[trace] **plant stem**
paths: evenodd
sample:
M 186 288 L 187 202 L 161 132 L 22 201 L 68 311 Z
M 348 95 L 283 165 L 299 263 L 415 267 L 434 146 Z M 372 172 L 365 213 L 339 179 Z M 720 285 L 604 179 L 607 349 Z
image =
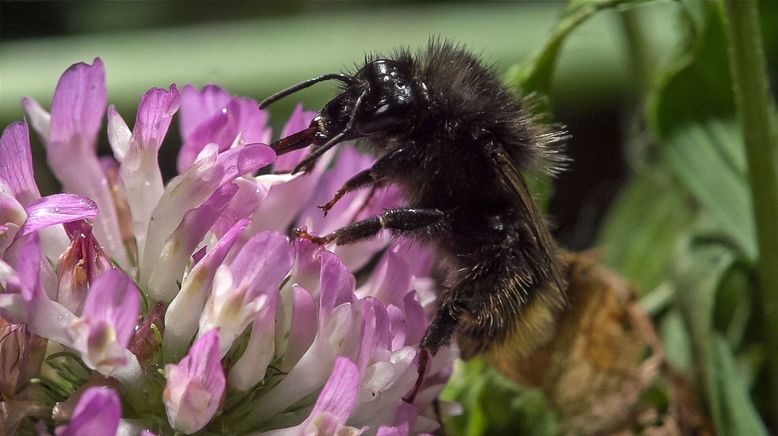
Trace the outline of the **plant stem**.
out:
M 743 132 L 749 171 L 749 180 L 753 203 L 759 253 L 758 263 L 766 345 L 771 392 L 769 398 L 778 398 L 778 176 L 775 137 L 772 133 L 771 114 L 773 107 L 769 95 L 768 84 L 758 16 L 758 1 L 725 0 L 725 7 L 729 38 L 730 66 L 733 76 L 734 90 L 737 108 Z M 778 422 L 778 401 L 771 401 L 769 414 L 774 430 Z
M 619 12 L 619 17 L 623 28 L 631 74 L 635 78 L 633 91 L 638 95 L 643 96 L 651 84 L 651 81 L 655 71 L 655 56 L 649 40 L 645 36 L 646 34 L 642 20 L 642 10 L 634 8 L 629 8 Z M 637 110 L 640 114 L 642 116 L 642 110 Z

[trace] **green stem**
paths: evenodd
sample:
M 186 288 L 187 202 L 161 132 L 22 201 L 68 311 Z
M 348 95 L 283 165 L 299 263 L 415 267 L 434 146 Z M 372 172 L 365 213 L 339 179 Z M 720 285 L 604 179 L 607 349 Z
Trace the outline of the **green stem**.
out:
M 752 195 L 759 253 L 759 273 L 765 336 L 771 392 L 770 398 L 778 398 L 778 187 L 776 146 L 772 132 L 771 116 L 772 104 L 769 95 L 768 84 L 758 16 L 758 3 L 754 1 L 725 0 L 725 9 L 729 32 L 730 67 L 733 75 L 734 89 L 737 108 L 743 132 L 749 170 L 749 181 Z M 778 401 L 772 401 L 768 415 L 772 417 L 774 430 L 778 419 Z
M 648 40 L 641 17 L 642 10 L 634 8 L 629 8 L 620 12 L 619 16 L 622 25 L 627 46 L 627 55 L 630 65 L 630 72 L 637 80 L 634 81 L 634 90 L 636 94 L 642 96 L 649 87 L 655 70 L 655 57 L 649 40 Z

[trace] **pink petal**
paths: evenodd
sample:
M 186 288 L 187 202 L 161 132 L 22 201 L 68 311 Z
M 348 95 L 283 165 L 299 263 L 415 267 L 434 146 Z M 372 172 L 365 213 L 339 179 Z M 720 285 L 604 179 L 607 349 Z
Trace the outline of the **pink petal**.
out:
M 215 413 L 225 389 L 226 381 L 220 362 L 218 330 L 212 330 L 201 337 L 194 343 L 188 355 L 176 365 L 166 365 L 167 382 L 163 396 L 168 418 L 173 428 L 187 434 L 195 432 L 203 428 L 211 419 Z
M 403 306 L 405 314 L 405 330 L 406 334 L 405 345 L 415 346 L 420 344 L 422 338 L 425 333 L 428 322 L 426 313 L 418 300 L 415 292 L 410 292 L 404 297 Z
M 268 436 L 293 435 L 359 435 L 365 430 L 346 426 L 347 421 L 351 415 L 356 405 L 359 393 L 361 374 L 357 366 L 347 358 L 339 357 L 335 362 L 332 370 L 313 408 L 307 418 L 299 425 L 294 427 L 275 430 L 268 432 Z
M 337 417 L 341 424 L 345 424 L 355 407 L 361 381 L 361 376 L 360 371 L 356 364 L 344 357 L 340 357 L 335 360 L 335 365 L 330 376 L 320 394 L 313 409 L 309 415 L 309 419 L 313 418 L 323 412 L 327 412 Z
M 248 288 L 244 299 L 247 301 L 252 300 L 261 294 L 274 294 L 290 270 L 294 261 L 293 251 L 286 237 L 279 233 L 270 231 L 266 231 L 251 238 L 243 247 L 230 266 L 236 285 L 245 284 Z
M 57 436 L 102 435 L 116 435 L 121 417 L 121 405 L 118 395 L 113 389 L 102 387 L 92 387 L 83 392 L 80 398 L 70 421 L 66 426 L 57 428 L 56 432 Z
M 367 281 L 357 291 L 357 295 L 361 298 L 368 296 L 375 297 L 386 304 L 390 304 L 400 307 L 404 297 L 411 289 L 411 277 L 408 264 L 398 253 L 391 249 L 386 251 L 378 264 L 373 270 Z
M 94 219 L 97 217 L 98 209 L 96 204 L 88 198 L 74 194 L 68 194 L 64 193 L 47 196 L 31 203 L 27 206 L 26 211 L 28 216 L 20 232 L 20 235 L 26 235 L 44 228 L 55 225 L 86 219 Z
M 256 182 L 254 178 L 243 177 L 237 178 L 234 182 L 240 188 L 225 210 L 219 216 L 212 230 L 217 237 L 220 237 L 238 221 L 248 217 L 254 212 L 268 193 L 268 188 L 264 185 Z
M 27 309 L 27 301 L 25 301 L 25 284 L 23 284 L 14 268 L 2 259 L 0 259 L 0 287 L 5 291 L 0 294 L 0 317 L 7 322 L 15 324 L 20 324 L 27 323 L 29 319 L 29 313 Z
M 82 63 L 73 65 L 62 75 L 55 91 L 52 103 L 51 130 L 48 140 L 47 154 L 49 165 L 56 176 L 63 184 L 65 191 L 81 194 L 93 200 L 100 209 L 100 216 L 95 223 L 95 232 L 108 253 L 120 266 L 129 267 L 129 260 L 123 242 L 111 188 L 96 155 L 97 133 L 100 128 L 107 99 L 104 68 L 100 59 L 95 59 L 93 66 Z
M 123 161 L 127 151 L 132 135 L 131 131 L 124 120 L 113 105 L 109 105 L 107 113 L 108 123 L 107 130 L 109 143 L 111 146 L 115 159 L 119 162 Z
M 173 117 L 179 106 L 180 98 L 175 85 L 171 85 L 169 90 L 154 88 L 146 92 L 141 99 L 133 132 L 122 162 L 120 173 L 132 219 L 133 232 L 139 252 L 144 252 L 147 233 L 152 213 L 164 191 L 164 186 L 158 162 L 158 152 Z
M 363 377 L 359 403 L 351 418 L 351 422 L 355 424 L 369 425 L 374 428 L 381 424 L 397 422 L 398 406 L 405 404 L 402 398 L 413 386 L 417 378 L 417 367 L 414 363 L 417 354 L 416 347 L 404 347 L 396 351 L 389 353 L 377 351 L 370 364 L 363 372 Z M 424 409 L 427 405 L 415 402 L 410 412 L 414 418 L 418 410 Z
M 100 128 L 107 101 L 107 94 L 105 82 L 105 70 L 101 60 L 97 57 L 91 65 L 80 63 L 73 65 L 61 76 L 52 100 L 50 143 L 56 143 L 60 142 L 65 143 L 73 141 L 73 137 L 77 135 L 84 138 L 82 145 L 95 147 L 97 133 Z
M 180 95 L 174 83 L 168 90 L 157 88 L 152 88 L 144 94 L 139 105 L 137 116 L 132 136 L 133 140 L 142 148 L 150 148 L 157 151 L 162 143 L 172 120 L 173 115 L 177 112 L 180 105 Z
M 251 421 L 261 422 L 281 412 L 301 399 L 314 392 L 322 386 L 330 376 L 337 357 L 351 350 L 360 338 L 353 333 L 359 326 L 351 304 L 342 304 L 333 310 L 328 321 L 318 329 L 316 338 L 304 355 L 281 381 L 263 396 L 263 407 L 255 411 Z
M 401 436 L 409 434 L 415 423 L 418 412 L 417 406 L 413 404 L 402 403 L 397 406 L 396 419 L 394 426 L 382 426 L 378 428 L 377 436 Z
M 244 143 L 269 143 L 271 136 L 271 129 L 266 125 L 269 118 L 269 112 L 264 110 L 259 109 L 258 103 L 256 100 L 244 97 L 235 97 L 241 109 L 238 124 L 242 138 Z
M 392 305 L 387 306 L 387 311 L 391 326 L 391 343 L 389 349 L 393 351 L 403 347 L 406 343 L 405 315 L 401 309 Z
M 27 213 L 23 207 L 13 196 L 10 192 L 5 191 L 2 180 L 0 180 L 0 258 L 5 251 L 14 241 L 17 235 L 27 219 Z
M 233 342 L 268 304 L 271 304 L 276 297 L 282 281 L 287 275 L 292 265 L 294 258 L 292 250 L 286 237 L 278 233 L 267 231 L 254 236 L 247 242 L 229 265 L 229 269 L 220 268 L 216 273 L 212 292 L 199 321 L 200 332 L 207 331 L 215 327 L 220 327 L 222 354 L 226 353 Z
M 240 391 L 247 391 L 264 379 L 268 366 L 274 358 L 275 350 L 276 298 L 272 298 L 260 315 L 252 323 L 252 328 L 250 337 L 244 352 L 231 369 L 228 379 L 230 387 Z
M 215 85 L 207 85 L 203 87 L 202 91 L 198 91 L 195 86 L 188 84 L 182 89 L 181 102 L 180 127 L 182 139 L 188 137 L 198 126 L 227 105 L 232 97 L 227 91 L 220 87 Z
M 304 288 L 300 286 L 294 286 L 292 290 L 293 292 L 293 299 L 291 320 L 287 342 L 286 350 L 281 370 L 287 371 L 295 365 L 308 349 L 314 340 L 318 325 L 317 321 L 316 304 L 309 292 Z
M 171 301 L 178 290 L 178 286 L 176 282 L 180 282 L 191 255 L 238 190 L 235 184 L 230 183 L 222 186 L 208 199 L 200 206 L 187 212 L 179 225 L 167 240 L 166 245 L 157 261 L 149 279 L 148 292 L 154 298 L 161 301 Z
M 249 220 L 241 220 L 225 233 L 219 240 L 192 269 L 183 282 L 181 289 L 168 307 L 165 316 L 165 326 L 164 345 L 166 354 L 176 358 L 181 356 L 197 331 L 198 323 L 207 295 L 207 291 L 210 290 L 214 275 L 216 271 L 248 225 Z
M 266 112 L 259 110 L 256 100 L 240 97 L 231 97 L 223 89 L 213 86 L 208 86 L 203 89 L 202 95 L 198 95 L 197 90 L 188 85 L 184 89 L 182 111 L 182 135 L 184 142 L 178 156 L 178 168 L 181 173 L 189 167 L 206 144 L 215 143 L 219 145 L 219 150 L 224 151 L 232 145 L 238 135 L 242 135 L 243 143 L 267 142 L 269 138 L 269 130 L 265 128 L 268 116 Z
M 197 156 L 207 144 L 216 143 L 219 147 L 219 151 L 225 151 L 232 145 L 238 133 L 238 123 L 240 107 L 237 102 L 231 102 L 224 108 L 202 123 L 187 137 L 185 137 L 178 156 L 178 170 L 181 174 L 194 162 Z
M 9 249 L 5 255 L 9 265 L 15 270 L 15 274 L 10 274 L 4 279 L 0 277 L 9 293 L 21 293 L 25 304 L 26 319 L 18 320 L 27 324 L 31 332 L 45 338 L 53 340 L 70 347 L 72 342 L 66 333 L 66 326 L 76 317 L 63 306 L 49 299 L 43 288 L 42 276 L 46 277 L 49 261 L 41 256 L 39 237 L 37 233 L 20 237 Z M 8 314 L 3 313 L 3 317 L 9 320 Z
M 360 371 L 365 369 L 381 338 L 388 335 L 388 316 L 385 309 L 380 302 L 372 298 L 368 298 L 360 301 L 362 312 L 361 342 L 356 362 Z M 377 313 L 381 308 L 383 311 L 382 316 Z
M 198 250 L 194 253 L 192 255 L 192 266 L 195 266 L 204 257 L 207 252 L 207 246 L 203 246 Z
M 223 372 L 218 355 L 219 343 L 218 329 L 214 329 L 200 337 L 192 346 L 187 356 L 179 362 L 178 366 L 190 377 L 199 379 L 203 381 L 205 386 L 211 389 L 219 397 L 224 388 L 224 383 Z
M 436 255 L 434 250 L 428 245 L 424 245 L 415 240 L 403 238 L 393 244 L 390 250 L 405 260 L 411 274 L 416 277 L 428 277 L 433 275 L 436 262 Z
M 23 286 L 22 291 L 26 301 L 31 302 L 37 299 L 48 299 L 40 285 L 40 266 L 42 259 L 39 238 L 38 234 L 32 234 L 20 237 L 14 245 L 13 250 L 6 254 L 6 258 L 15 270 Z
M 51 115 L 35 100 L 29 97 L 24 97 L 22 103 L 28 120 L 32 127 L 44 141 L 44 147 L 49 141 L 49 136 L 51 125 Z
M 372 300 L 374 305 L 375 315 L 375 347 L 376 353 L 388 352 L 391 351 L 391 344 L 392 340 L 391 331 L 391 320 L 388 311 L 388 307 L 379 301 L 371 298 L 365 300 Z M 364 344 L 363 345 L 363 349 L 365 349 Z
M 16 198 L 23 206 L 41 197 L 36 183 L 34 177 L 28 129 L 26 122 L 14 122 L 5 128 L 0 139 L 0 177 L 10 188 Z
M 293 240 L 293 245 L 295 249 L 295 263 L 291 274 L 295 284 L 301 285 L 311 292 L 316 300 L 319 296 L 321 269 L 321 262 L 320 255 L 325 251 L 321 246 L 302 239 L 297 238 Z
M 82 317 L 94 321 L 101 320 L 113 325 L 116 335 L 116 343 L 122 347 L 127 347 L 134 331 L 140 311 L 140 291 L 126 274 L 117 268 L 104 271 L 92 284 L 84 306 Z
M 339 257 L 332 253 L 325 251 L 321 253 L 321 276 L 320 281 L 321 285 L 320 304 L 320 323 L 325 323 L 334 308 L 343 303 L 350 302 L 353 295 L 355 284 L 355 278 L 341 261 Z
M 269 147 L 262 145 L 245 145 L 198 161 L 185 172 L 172 180 L 167 187 L 151 217 L 155 224 L 149 228 L 146 247 L 141 258 L 141 283 L 146 282 L 161 251 L 163 243 L 180 223 L 184 215 L 188 210 L 198 207 L 220 187 L 245 174 L 251 173 L 268 164 L 275 158 L 275 154 Z

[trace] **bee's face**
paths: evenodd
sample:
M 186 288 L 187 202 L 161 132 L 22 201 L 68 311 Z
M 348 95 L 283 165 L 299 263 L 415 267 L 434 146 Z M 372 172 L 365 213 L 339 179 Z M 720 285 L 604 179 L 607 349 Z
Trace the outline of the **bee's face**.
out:
M 417 102 L 410 72 L 403 69 L 397 62 L 390 60 L 377 60 L 367 64 L 353 77 L 354 83 L 350 85 L 323 108 L 314 122 L 319 126 L 321 134 L 319 139 L 323 140 L 345 129 L 351 119 L 354 108 L 361 96 L 349 136 L 351 138 L 380 135 L 393 135 L 409 131 L 414 126 Z

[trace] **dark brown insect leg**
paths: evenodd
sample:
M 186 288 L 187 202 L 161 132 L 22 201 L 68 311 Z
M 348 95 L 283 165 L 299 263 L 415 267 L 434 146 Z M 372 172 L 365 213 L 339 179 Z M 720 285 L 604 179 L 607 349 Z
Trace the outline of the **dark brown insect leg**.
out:
M 401 162 L 406 158 L 408 154 L 403 147 L 391 152 L 377 160 L 372 167 L 358 173 L 345 182 L 343 186 L 337 190 L 332 199 L 323 205 L 318 207 L 324 211 L 325 216 L 329 211 L 345 194 L 369 186 L 377 186 L 384 182 L 389 175 L 402 168 Z

